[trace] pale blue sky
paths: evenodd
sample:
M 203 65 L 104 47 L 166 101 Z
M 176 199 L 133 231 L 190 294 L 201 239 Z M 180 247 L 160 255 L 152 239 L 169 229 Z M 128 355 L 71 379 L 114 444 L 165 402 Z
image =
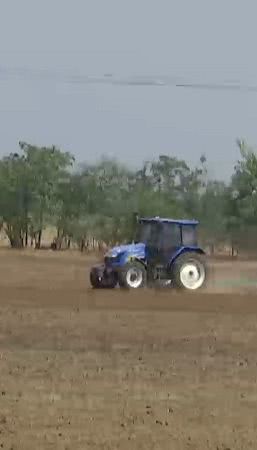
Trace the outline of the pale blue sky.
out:
M 19 139 L 42 145 L 54 144 L 74 153 L 78 160 L 92 161 L 104 154 L 116 157 L 134 166 L 161 153 L 176 155 L 195 165 L 202 153 L 206 153 L 213 175 L 223 178 L 229 175 L 238 156 L 235 140 L 240 136 L 257 146 L 257 92 L 192 90 L 168 86 L 138 86 L 94 84 L 72 84 L 54 80 L 41 75 L 32 80 L 25 74 L 13 78 L 10 72 L 11 68 L 43 69 L 60 73 L 64 76 L 75 75 L 103 76 L 106 72 L 125 78 L 138 75 L 162 78 L 169 77 L 186 81 L 222 83 L 228 81 L 235 81 L 245 84 L 257 85 L 257 69 L 256 54 L 257 30 L 256 25 L 257 3 L 253 0 L 45 0 L 2 0 L 0 6 L 0 127 L 1 137 L 0 154 L 16 150 Z

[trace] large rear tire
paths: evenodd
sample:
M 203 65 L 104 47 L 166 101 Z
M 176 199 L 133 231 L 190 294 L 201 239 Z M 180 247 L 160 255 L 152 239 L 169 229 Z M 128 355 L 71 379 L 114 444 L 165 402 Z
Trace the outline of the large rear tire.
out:
M 121 288 L 126 289 L 134 289 L 143 288 L 146 284 L 147 279 L 147 275 L 145 267 L 139 262 L 135 261 L 125 265 L 119 272 L 118 279 L 119 284 Z
M 206 283 L 208 273 L 208 269 L 206 259 L 204 255 L 192 252 L 186 253 L 178 257 L 174 264 L 172 271 L 174 284 L 176 288 L 180 289 L 189 290 L 196 290 L 200 289 L 204 287 Z

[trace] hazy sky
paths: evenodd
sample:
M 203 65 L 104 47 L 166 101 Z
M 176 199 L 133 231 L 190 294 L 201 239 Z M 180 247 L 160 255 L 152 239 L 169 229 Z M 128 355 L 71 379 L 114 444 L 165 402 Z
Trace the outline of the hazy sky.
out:
M 118 77 L 136 76 L 173 77 L 191 82 L 215 82 L 235 81 L 245 84 L 257 85 L 256 39 L 257 0 L 51 0 L 1 0 L 0 6 L 0 128 L 1 136 L 0 155 L 16 150 L 19 139 L 41 145 L 55 144 L 74 153 L 77 159 L 92 161 L 104 154 L 114 156 L 134 166 L 161 153 L 180 156 L 193 164 L 197 163 L 201 154 L 206 154 L 215 176 L 228 177 L 239 154 L 235 142 L 237 137 L 242 137 L 257 146 L 257 92 L 192 90 L 169 86 L 140 86 L 93 84 L 72 84 L 54 81 L 43 76 L 33 80 L 25 76 L 14 78 L 1 70 L 14 68 L 45 69 L 65 74 L 100 76 L 110 72 Z

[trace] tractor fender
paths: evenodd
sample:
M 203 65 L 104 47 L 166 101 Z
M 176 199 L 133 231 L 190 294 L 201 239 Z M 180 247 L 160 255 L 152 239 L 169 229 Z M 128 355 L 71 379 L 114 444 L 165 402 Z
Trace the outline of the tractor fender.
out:
M 168 266 L 170 267 L 168 268 L 172 268 L 172 267 L 175 262 L 177 258 L 184 254 L 189 253 L 195 253 L 203 255 L 205 255 L 205 254 L 204 250 L 199 247 L 181 247 L 175 252 L 170 261 Z

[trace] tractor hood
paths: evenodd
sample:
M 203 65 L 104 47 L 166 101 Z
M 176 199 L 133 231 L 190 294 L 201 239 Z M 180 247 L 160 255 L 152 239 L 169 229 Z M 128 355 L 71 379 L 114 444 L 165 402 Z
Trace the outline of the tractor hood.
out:
M 118 255 L 125 254 L 128 256 L 134 256 L 140 259 L 144 258 L 145 256 L 145 244 L 143 243 L 130 244 L 117 246 L 116 246 L 109 250 L 106 255 L 108 257 L 117 257 Z

